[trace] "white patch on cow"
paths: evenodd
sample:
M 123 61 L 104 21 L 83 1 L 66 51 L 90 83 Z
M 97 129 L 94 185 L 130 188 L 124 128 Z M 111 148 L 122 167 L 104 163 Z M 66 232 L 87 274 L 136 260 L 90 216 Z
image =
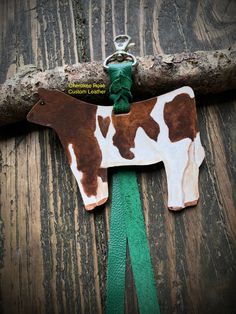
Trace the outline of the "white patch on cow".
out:
M 108 132 L 106 138 L 103 136 L 99 125 L 98 118 L 100 116 L 104 118 L 110 117 L 109 118 L 111 119 L 112 108 L 111 106 L 105 107 L 107 106 L 99 106 L 97 107 L 96 120 L 96 127 L 95 132 L 94 134 L 98 141 L 99 145 L 102 155 L 102 162 L 101 167 L 104 168 L 108 168 L 103 166 L 104 162 L 104 158 L 106 158 L 107 154 L 107 149 L 108 133 L 111 133 L 111 122 L 108 129 Z
M 199 171 L 199 167 L 204 159 L 205 155 L 205 153 L 201 143 L 200 137 L 200 133 L 198 132 L 194 140 L 191 144 L 188 153 L 189 157 L 189 161 L 184 173 L 183 190 L 184 190 L 185 200 L 184 199 L 185 206 L 193 205 L 197 205 L 196 204 L 199 198 L 199 189 L 198 185 Z
M 97 137 L 102 154 L 102 159 L 101 168 L 106 168 L 125 165 L 133 165 L 135 161 L 133 160 L 129 160 L 121 156 L 119 150 L 113 143 L 113 137 L 116 131 L 113 125 L 112 120 L 112 113 L 113 107 L 106 107 L 98 106 L 96 121 L 95 137 L 96 136 Z M 104 118 L 110 117 L 110 123 L 106 137 L 107 138 L 104 138 L 101 132 L 98 121 L 98 116 L 102 116 Z
M 112 139 L 115 133 L 115 129 L 112 123 L 112 113 L 113 107 L 109 106 L 108 107 L 98 106 L 96 121 L 96 125 L 95 136 L 97 137 L 99 144 L 101 150 L 102 156 L 101 168 L 106 168 L 111 167 L 108 162 L 111 160 L 117 160 L 117 150 L 119 154 L 119 152 L 113 144 L 113 143 Z M 98 120 L 98 116 L 102 116 L 104 118 L 110 117 L 110 122 L 106 137 L 105 139 L 104 136 L 103 136 L 99 126 Z M 120 158 L 122 158 L 121 155 Z
M 149 137 L 146 133 L 143 128 L 139 127 L 136 132 L 136 133 L 134 141 L 135 147 L 130 149 L 130 151 L 134 153 L 134 159 L 130 160 L 129 160 L 128 164 L 133 165 L 144 165 L 153 164 L 162 161 L 162 156 L 161 152 L 158 148 L 158 146 L 157 141 L 154 140 Z
M 170 145 L 167 145 L 163 155 L 164 155 L 163 160 L 165 168 L 167 178 L 168 192 L 168 207 L 172 209 L 179 209 L 184 207 L 184 202 L 183 179 L 185 170 L 188 164 L 188 150 L 191 143 L 191 140 L 187 138 L 175 143 L 171 143 Z
M 200 132 L 198 132 L 195 139 L 194 138 L 195 152 L 195 160 L 198 166 L 199 167 L 202 163 L 205 157 L 205 154 L 204 149 L 201 143 L 200 134 Z
M 188 163 L 186 168 L 184 172 L 183 182 L 184 200 L 184 205 L 192 203 L 190 204 L 196 203 L 199 197 L 198 181 L 199 169 L 199 168 L 195 161 L 195 146 L 193 141 L 190 145 L 188 152 Z
M 113 107 L 111 106 L 97 106 L 97 116 L 102 116 L 104 118 L 109 117 L 111 118 Z
M 80 190 L 83 201 L 84 204 L 86 209 L 90 210 L 97 206 L 102 204 L 105 203 L 108 197 L 108 186 L 107 182 L 103 182 L 101 178 L 97 177 L 98 186 L 97 193 L 98 194 L 88 197 L 84 190 L 83 186 L 81 182 L 83 176 L 83 172 L 79 171 L 77 165 L 76 156 L 73 148 L 73 144 L 70 143 L 68 146 L 68 149 L 70 153 L 71 158 L 71 162 L 70 166 L 73 173 L 75 177 Z

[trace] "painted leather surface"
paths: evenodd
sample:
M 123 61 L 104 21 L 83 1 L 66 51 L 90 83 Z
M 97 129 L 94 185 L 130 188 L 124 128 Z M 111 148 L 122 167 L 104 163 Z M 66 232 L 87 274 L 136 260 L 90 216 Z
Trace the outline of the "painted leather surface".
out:
M 189 87 L 183 87 L 157 97 L 139 102 L 132 103 L 130 113 L 114 115 L 112 106 L 99 106 L 87 103 L 55 90 L 39 89 L 40 101 L 36 103 L 27 116 L 28 121 L 53 128 L 58 135 L 66 153 L 72 171 L 77 181 L 85 207 L 88 210 L 105 203 L 108 197 L 107 168 L 116 166 L 145 165 L 152 164 L 163 161 L 167 177 L 168 193 L 168 207 L 173 210 L 178 210 L 188 206 L 196 205 L 199 198 L 198 182 L 199 168 L 205 156 L 200 137 L 197 120 L 196 108 L 193 90 Z

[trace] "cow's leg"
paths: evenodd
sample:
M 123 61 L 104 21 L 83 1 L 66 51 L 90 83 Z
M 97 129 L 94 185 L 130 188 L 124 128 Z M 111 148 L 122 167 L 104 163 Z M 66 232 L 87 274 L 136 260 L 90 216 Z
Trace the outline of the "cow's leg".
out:
M 91 210 L 95 208 L 95 207 L 103 204 L 107 201 L 108 195 L 108 186 L 107 182 L 103 182 L 101 178 L 102 177 L 96 176 L 98 177 L 94 178 L 97 182 L 97 189 L 95 195 L 88 195 L 83 183 L 83 173 L 75 169 L 74 170 L 71 168 L 76 178 L 84 204 L 86 210 Z
M 184 208 L 184 198 L 183 181 L 185 170 L 188 164 L 189 159 L 188 154 L 188 150 L 190 143 L 189 138 L 184 140 L 176 143 L 172 143 L 164 154 L 163 160 L 166 172 L 167 179 L 168 193 L 168 205 L 169 209 L 174 210 L 178 210 Z
M 87 210 L 91 210 L 97 206 L 104 204 L 107 201 L 108 197 L 108 191 L 107 174 L 106 174 L 102 176 L 104 177 L 97 176 L 95 179 L 97 182 L 97 186 L 96 195 L 90 195 L 89 197 L 84 189 L 83 184 L 82 185 L 81 189 L 80 187 L 81 193 L 85 207 Z M 103 169 L 105 170 L 103 171 L 107 173 L 107 169 Z M 105 178 L 106 180 L 103 179 Z M 106 175 L 106 179 L 105 177 Z
M 196 205 L 198 201 L 199 197 L 198 182 L 199 168 L 196 163 L 194 157 L 194 142 L 192 142 L 190 146 L 188 154 L 189 156 L 189 161 L 184 173 L 183 185 L 184 195 L 184 207 Z
M 185 171 L 183 185 L 185 198 L 184 196 L 184 203 L 185 207 L 190 206 L 196 205 L 198 201 L 199 197 L 198 179 L 199 175 L 199 167 L 201 164 L 203 160 L 205 155 L 204 150 L 201 144 L 199 133 L 195 139 L 191 144 L 188 151 L 189 159 L 188 165 Z
M 75 177 L 80 190 L 84 205 L 87 210 L 91 210 L 96 207 L 106 202 L 108 195 L 107 173 L 107 169 L 97 169 L 97 173 L 90 173 L 81 171 L 78 167 L 77 163 L 77 159 L 72 144 L 68 144 L 68 148 L 70 155 L 70 166 L 73 173 Z M 92 191 L 91 189 L 92 186 Z

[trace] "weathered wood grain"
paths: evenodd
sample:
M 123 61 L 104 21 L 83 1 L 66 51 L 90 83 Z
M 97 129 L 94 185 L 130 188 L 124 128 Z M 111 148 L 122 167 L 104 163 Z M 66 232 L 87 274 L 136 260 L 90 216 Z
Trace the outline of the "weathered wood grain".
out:
M 91 214 L 84 211 L 79 193 L 60 144 L 52 131 L 19 124 L 14 130 L 7 128 L 0 128 L 0 241 L 1 251 L 0 258 L 1 273 L 0 281 L 0 313 L 101 313 L 104 307 L 108 233 L 109 225 L 109 205 Z M 137 169 L 143 201 L 145 218 L 162 313 L 233 313 L 236 307 L 234 294 L 236 274 L 235 198 L 236 114 L 235 94 L 231 94 L 198 99 L 202 105 L 198 110 L 201 134 L 206 153 L 206 159 L 200 171 L 200 204 L 196 207 L 175 215 L 167 210 L 167 194 L 165 173 L 161 164 Z M 15 73 L 20 65 L 34 63 L 44 69 L 79 61 L 99 60 L 113 51 L 112 37 L 126 30 L 136 43 L 134 54 L 139 55 L 160 52 L 168 53 L 225 48 L 235 43 L 236 6 L 234 1 L 190 1 L 174 0 L 151 1 L 146 0 L 134 1 L 93 1 L 67 0 L 46 1 L 0 1 L 0 27 L 2 34 L 0 38 L 0 70 L 1 81 Z M 128 262 L 126 294 L 126 313 L 137 313 L 137 304 L 131 270 Z

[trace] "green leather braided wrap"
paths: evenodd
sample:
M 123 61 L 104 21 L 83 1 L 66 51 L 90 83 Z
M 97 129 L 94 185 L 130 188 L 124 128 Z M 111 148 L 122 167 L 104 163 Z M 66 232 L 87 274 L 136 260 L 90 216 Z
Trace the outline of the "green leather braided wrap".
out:
M 106 290 L 106 314 L 124 314 L 125 290 L 126 249 L 128 243 L 130 253 L 131 263 L 135 284 L 139 307 L 140 314 L 159 314 L 160 312 L 155 284 L 154 276 L 149 249 L 141 203 L 136 173 L 123 168 L 119 170 L 113 175 L 112 194 L 112 203 L 110 219 L 110 233 L 108 253 L 107 285 Z M 117 90 L 118 96 L 111 94 L 113 100 L 117 100 L 114 106 L 115 112 L 123 113 L 129 111 L 130 87 L 128 88 L 128 79 L 126 81 L 126 88 L 121 87 L 116 89 L 116 85 L 111 88 L 113 92 Z M 109 66 L 109 73 L 111 73 L 111 81 L 116 80 L 118 76 L 121 81 L 120 73 L 124 73 L 131 79 L 132 63 L 121 63 L 119 64 L 113 64 Z M 117 86 L 119 85 L 117 80 Z
M 112 102 L 113 100 L 114 106 L 114 113 L 125 113 L 129 112 L 130 105 L 129 104 L 132 100 L 132 95 L 130 91 L 132 84 L 132 78 L 131 80 L 132 72 L 132 62 L 124 62 L 122 63 L 110 64 L 108 70 L 110 76 L 111 82 L 111 84 L 109 90 L 110 95 L 109 97 Z

